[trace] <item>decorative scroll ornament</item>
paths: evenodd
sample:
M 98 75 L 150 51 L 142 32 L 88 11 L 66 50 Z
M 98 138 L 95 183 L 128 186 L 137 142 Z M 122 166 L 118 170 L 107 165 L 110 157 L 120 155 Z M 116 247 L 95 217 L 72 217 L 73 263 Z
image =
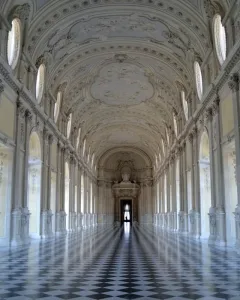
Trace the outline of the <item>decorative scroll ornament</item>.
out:
M 234 92 L 239 91 L 240 80 L 239 79 L 239 74 L 237 73 L 235 73 L 231 75 L 229 80 L 228 83 L 229 88 Z

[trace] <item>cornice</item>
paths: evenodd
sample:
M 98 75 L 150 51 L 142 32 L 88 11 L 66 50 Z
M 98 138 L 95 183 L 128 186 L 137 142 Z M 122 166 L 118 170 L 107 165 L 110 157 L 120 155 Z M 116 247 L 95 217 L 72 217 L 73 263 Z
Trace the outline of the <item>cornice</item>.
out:
M 75 149 L 66 137 L 60 132 L 51 118 L 45 114 L 43 110 L 36 102 L 34 98 L 28 90 L 15 78 L 11 75 L 8 66 L 6 67 L 2 57 L 0 57 L 0 74 L 3 78 L 4 82 L 8 84 L 10 88 L 12 88 L 27 105 L 30 109 L 30 113 L 33 112 L 50 132 L 58 139 L 60 143 L 61 143 L 71 151 L 73 152 L 76 157 L 77 157 L 81 164 L 94 179 L 97 177 L 93 173 L 91 169 L 82 159 L 77 153 Z
M 229 75 L 234 75 L 236 68 L 236 74 L 238 69 L 236 65 L 240 58 L 240 39 L 232 49 L 222 67 L 221 71 L 217 77 L 214 81 L 208 88 L 203 96 L 202 104 L 195 112 L 191 119 L 189 119 L 186 127 L 180 135 L 179 138 L 179 143 L 185 142 L 194 129 L 197 129 L 197 123 L 200 119 L 206 112 L 209 108 L 209 107 L 214 105 L 214 101 L 218 98 L 218 94 L 219 90 L 223 87 L 223 85 L 227 83 L 229 79 Z M 174 149 L 175 152 L 176 144 L 173 150 L 173 146 L 169 152 L 162 165 L 156 174 L 155 177 L 161 176 L 168 164 L 171 153 Z

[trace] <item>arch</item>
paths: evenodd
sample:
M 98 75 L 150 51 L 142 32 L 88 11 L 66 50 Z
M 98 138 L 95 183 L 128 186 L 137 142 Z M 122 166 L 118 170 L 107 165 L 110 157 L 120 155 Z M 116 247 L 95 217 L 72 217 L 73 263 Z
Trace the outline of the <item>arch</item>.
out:
M 147 167 L 151 167 L 152 165 L 151 159 L 149 157 L 145 152 L 137 148 L 131 147 L 115 147 L 117 148 L 113 148 L 107 151 L 100 157 L 98 161 L 99 167 L 103 167 L 110 156 L 115 153 L 123 151 L 126 152 L 130 152 L 135 153 L 141 156 L 146 164 Z
M 209 218 L 208 214 L 211 207 L 211 186 L 210 159 L 210 150 L 209 139 L 207 131 L 205 130 L 202 134 L 200 141 L 199 159 L 200 185 L 200 189 L 201 223 L 201 237 L 204 238 L 208 238 L 210 234 L 210 227 Z
M 40 220 L 41 198 L 41 184 L 42 162 L 41 143 L 38 135 L 35 131 L 31 133 L 29 141 L 29 146 L 28 169 L 28 190 L 27 205 L 30 212 L 29 230 L 30 236 L 34 237 L 38 237 L 40 233 Z

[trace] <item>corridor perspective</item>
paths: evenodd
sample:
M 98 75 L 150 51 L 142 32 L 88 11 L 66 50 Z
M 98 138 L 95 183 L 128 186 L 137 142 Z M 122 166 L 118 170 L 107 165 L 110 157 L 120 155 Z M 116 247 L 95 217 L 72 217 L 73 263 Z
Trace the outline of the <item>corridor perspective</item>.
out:
M 123 227 L 98 227 L 91 230 L 66 235 L 47 241 L 41 241 L 20 249 L 13 249 L 0 258 L 1 269 L 0 280 L 0 299 L 24 300 L 37 299 L 53 300 L 70 299 L 117 299 L 176 299 L 180 300 L 189 299 L 225 299 L 240 300 L 240 256 L 232 250 L 211 248 L 206 244 L 196 241 L 190 241 L 188 237 L 180 237 L 175 234 L 165 232 L 148 225 L 143 227 L 135 226 L 131 227 L 129 223 L 125 223 Z
M 239 271 L 240 241 L 240 0 L 0 0 L 0 279 L 0 299 L 102 299 L 106 298 L 145 299 L 240 299 L 240 275 Z

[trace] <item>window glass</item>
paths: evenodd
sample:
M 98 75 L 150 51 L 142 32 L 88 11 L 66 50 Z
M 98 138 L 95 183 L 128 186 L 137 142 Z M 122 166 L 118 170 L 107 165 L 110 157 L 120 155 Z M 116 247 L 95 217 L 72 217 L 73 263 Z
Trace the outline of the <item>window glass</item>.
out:
M 225 28 L 222 24 L 222 20 L 220 15 L 218 14 L 217 13 L 214 17 L 214 35 L 216 51 L 219 62 L 222 65 L 226 58 L 226 33 Z
M 60 110 L 61 101 L 62 97 L 62 92 L 59 91 L 57 95 L 57 100 L 54 107 L 54 121 L 57 122 Z
M 68 123 L 67 126 L 67 138 L 71 137 L 70 136 L 71 131 L 72 119 L 72 112 L 69 117 Z
M 178 130 L 176 118 L 173 114 L 174 129 L 176 137 L 178 134 Z
M 12 27 L 8 34 L 7 53 L 8 62 L 12 69 L 15 69 L 16 65 L 17 65 L 20 53 L 21 35 L 21 22 L 18 18 L 14 18 L 12 21 Z
M 201 100 L 203 92 L 203 88 L 202 75 L 201 69 L 199 63 L 196 61 L 195 60 L 194 67 L 195 77 L 197 92 L 199 99 Z
M 42 99 L 44 90 L 45 78 L 45 65 L 43 64 L 41 64 L 38 69 L 37 75 L 36 86 L 36 98 L 38 103 L 40 103 Z
M 188 104 L 186 100 L 185 93 L 182 89 L 181 94 L 182 103 L 184 112 L 184 114 L 187 121 L 188 119 Z
M 78 133 L 77 139 L 76 142 L 76 149 L 78 149 L 80 141 L 81 132 L 81 128 L 79 128 Z

